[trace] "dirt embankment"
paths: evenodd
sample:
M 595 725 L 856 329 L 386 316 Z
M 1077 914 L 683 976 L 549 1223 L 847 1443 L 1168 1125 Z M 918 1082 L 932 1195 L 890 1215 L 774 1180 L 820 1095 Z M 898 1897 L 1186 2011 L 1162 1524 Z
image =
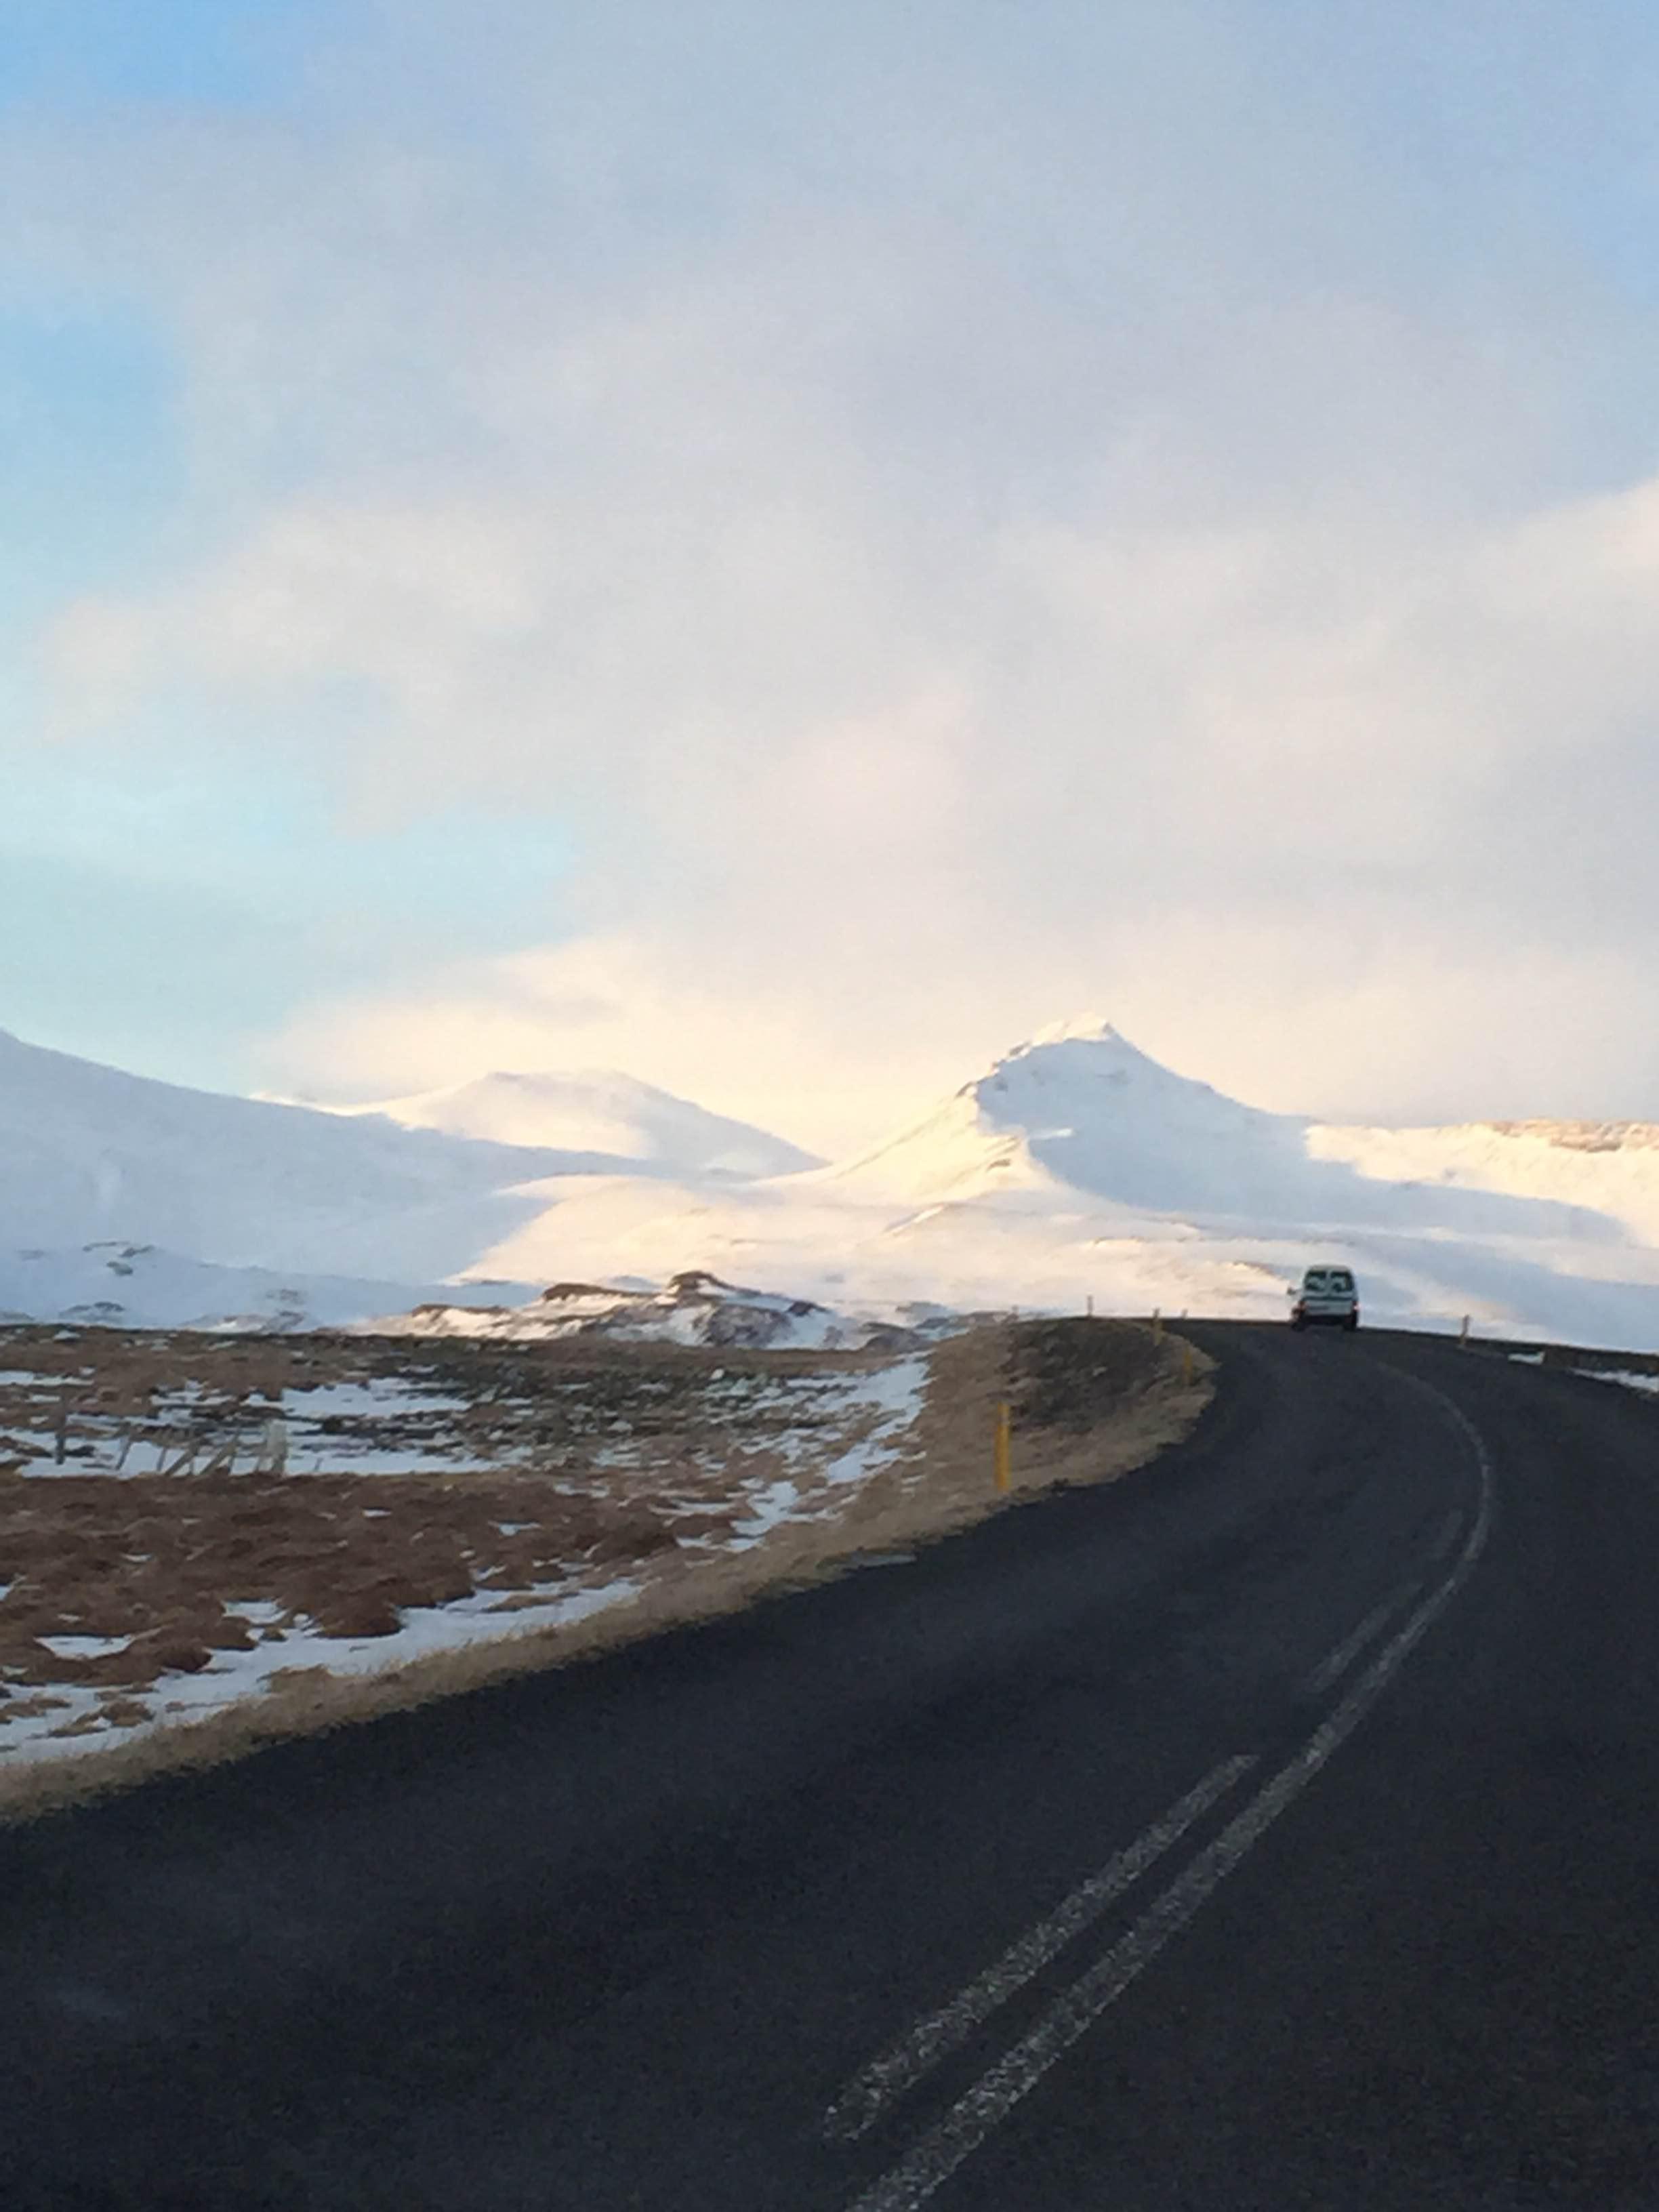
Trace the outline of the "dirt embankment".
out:
M 1127 1322 L 1061 1318 L 994 1325 L 948 1340 L 933 1353 L 929 1384 L 917 1431 L 918 1462 L 880 1474 L 869 1484 L 841 1524 L 841 1533 L 861 1544 L 896 1544 L 933 1538 L 1048 1488 L 1112 1480 L 1133 1471 L 1190 1432 L 1213 1395 L 1213 1361 L 1183 1340 Z M 998 1405 L 1006 1401 L 1012 1415 L 1010 1493 L 1005 1499 L 994 1489 L 994 1437 Z
M 1212 1396 L 1211 1362 L 1180 1339 L 1137 1324 L 1078 1319 L 982 1325 L 933 1348 L 914 1414 L 856 1480 L 829 1478 L 878 1419 L 857 1396 L 883 1361 L 750 1353 L 738 1368 L 700 1352 L 566 1352 L 496 1374 L 493 1359 L 471 1367 L 478 1411 L 454 1410 L 457 1427 L 513 1418 L 536 1446 L 522 1462 L 449 1474 L 252 1473 L 0 1474 L 0 1670 L 9 1690 L 0 1712 L 23 1717 L 35 1699 L 79 1698 L 54 1735 L 97 1735 L 71 1759 L 9 1761 L 0 1734 L 0 1818 L 13 1818 L 173 1766 L 213 1763 L 278 1738 L 367 1717 L 580 1656 L 904 1551 L 1054 1485 L 1108 1480 L 1141 1465 L 1190 1431 Z M 296 1621 L 310 1640 L 388 1636 L 387 1664 L 373 1672 L 334 1673 L 325 1662 L 249 1675 L 247 1694 L 206 1717 L 179 1720 L 167 1688 L 271 1638 L 273 1660 Z M 390 1637 L 411 1608 L 479 1604 L 487 1591 L 501 1627 L 488 1638 L 400 1662 Z M 522 1626 L 534 1591 L 587 1589 L 625 1576 L 626 1601 L 556 1626 Z M 1011 1492 L 995 1491 L 992 1444 L 1000 1402 L 1013 1412 Z M 787 1471 L 792 1509 L 763 1527 L 752 1517 L 756 1492 Z M 112 1343 L 122 1400 L 131 1395 L 141 1346 Z

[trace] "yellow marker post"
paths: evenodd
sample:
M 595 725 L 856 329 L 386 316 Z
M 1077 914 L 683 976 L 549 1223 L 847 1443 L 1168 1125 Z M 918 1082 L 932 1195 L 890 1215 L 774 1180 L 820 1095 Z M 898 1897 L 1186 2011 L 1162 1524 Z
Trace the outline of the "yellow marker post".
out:
M 1009 1401 L 1004 1401 L 998 1404 L 994 1442 L 994 1471 L 995 1488 L 999 1493 L 1007 1493 L 1011 1487 L 1011 1452 L 1012 1409 Z
M 1163 1323 L 1160 1310 L 1154 1308 L 1152 1316 L 1152 1332 L 1154 1343 L 1161 1343 L 1163 1335 Z
M 1471 1316 L 1466 1314 L 1462 1318 L 1459 1340 L 1460 1348 L 1467 1350 L 1470 1342 Z

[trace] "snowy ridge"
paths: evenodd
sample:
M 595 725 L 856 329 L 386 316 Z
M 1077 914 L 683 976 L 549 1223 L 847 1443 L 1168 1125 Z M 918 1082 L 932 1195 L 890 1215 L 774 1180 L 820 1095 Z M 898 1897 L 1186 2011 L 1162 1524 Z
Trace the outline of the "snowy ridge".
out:
M 507 1195 L 520 1183 L 591 1164 L 550 1151 L 474 1143 L 368 1117 L 352 1121 L 295 1106 L 201 1092 L 144 1079 L 26 1044 L 0 1031 L 0 1212 L 6 1247 L 71 1248 L 108 1238 L 159 1246 L 211 1263 L 401 1279 L 439 1279 L 469 1263 L 489 1240 L 530 1210 Z
M 87 1247 L 158 1248 L 184 1263 L 279 1276 L 270 1291 L 305 1278 L 346 1278 L 376 1286 L 370 1311 L 388 1304 L 387 1286 L 439 1285 L 459 1274 L 486 1273 L 489 1250 L 545 1208 L 545 1186 L 558 1177 L 703 1172 L 720 1156 L 721 1182 L 735 1176 L 743 1128 L 640 1085 L 629 1107 L 635 1123 L 654 1113 L 661 1159 L 648 1162 L 599 1149 L 515 1144 L 433 1127 L 404 1127 L 377 1112 L 344 1115 L 298 1105 L 206 1093 L 136 1076 L 21 1042 L 0 1030 L 0 1305 L 36 1311 L 109 1296 L 84 1265 Z M 134 1316 L 175 1319 L 177 1304 L 246 1303 L 234 1285 L 165 1288 L 156 1264 L 144 1271 L 161 1304 Z M 759 1131 L 745 1133 L 758 1159 L 807 1158 Z M 337 1310 L 339 1297 L 324 1288 L 283 1303 Z M 681 1136 L 681 1154 L 669 1158 L 673 1132 Z
M 1646 1123 L 1592 1124 L 1536 1121 L 1400 1129 L 1316 1126 L 1309 1131 L 1310 1157 L 1346 1163 L 1362 1175 L 1385 1184 L 1432 1182 L 1443 1188 L 1495 1193 L 1509 1199 L 1541 1201 L 1600 1218 L 1643 1243 L 1659 1243 L 1659 1128 Z M 1582 1233 L 1594 1236 L 1601 1232 L 1588 1224 Z
M 761 1128 L 724 1116 L 617 1071 L 524 1073 L 497 1072 L 452 1088 L 349 1110 L 354 1115 L 376 1113 L 404 1127 L 437 1130 L 453 1136 L 587 1155 L 616 1168 L 635 1167 L 749 1178 L 790 1173 L 819 1164 L 813 1156 Z
M 1202 1085 L 1176 1075 L 1138 1050 L 1108 1024 L 1091 1022 L 1059 1026 L 1006 1054 L 918 1127 L 838 1172 L 846 1179 L 926 1201 L 1008 1188 L 1081 1190 L 1127 1206 L 1166 1209 L 1212 1202 L 1238 1212 L 1283 1200 L 1304 1158 L 1304 1121 L 1244 1106 Z
M 1537 1119 L 1526 1121 L 1502 1121 L 1474 1125 L 1507 1137 L 1536 1139 L 1559 1148 L 1596 1152 L 1659 1148 L 1659 1125 L 1637 1121 L 1597 1122 Z
M 1392 1226 L 1571 1231 L 1572 1210 L 1590 1208 L 1659 1242 L 1659 1129 L 1643 1123 L 1502 1122 L 1398 1129 L 1340 1126 L 1249 1107 L 1160 1066 L 1104 1024 L 1070 1024 L 1016 1048 L 915 1128 L 836 1173 L 844 1180 L 927 1202 L 1012 1188 L 1082 1193 L 1136 1210 L 1298 1218 L 1312 1225 L 1372 1219 Z M 1524 1215 L 1481 1200 L 1526 1200 L 1559 1212 Z
M 736 1285 L 695 1268 L 678 1274 L 661 1288 L 563 1283 L 550 1286 L 535 1301 L 515 1306 L 428 1303 L 409 1315 L 387 1316 L 364 1325 L 377 1333 L 428 1337 L 493 1338 L 528 1340 L 599 1335 L 627 1341 L 747 1348 L 893 1352 L 921 1343 L 921 1334 L 890 1322 L 856 1318 L 808 1300 Z

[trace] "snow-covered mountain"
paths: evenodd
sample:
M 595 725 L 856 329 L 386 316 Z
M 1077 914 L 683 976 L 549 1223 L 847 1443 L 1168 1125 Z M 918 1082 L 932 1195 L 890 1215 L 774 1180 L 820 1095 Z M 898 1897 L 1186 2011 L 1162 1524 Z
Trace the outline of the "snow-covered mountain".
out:
M 702 1265 L 836 1301 L 942 1299 L 969 1307 L 1079 1305 L 1092 1296 L 1098 1310 L 1282 1316 L 1285 1287 L 1310 1260 L 1345 1258 L 1358 1269 L 1370 1316 L 1452 1327 L 1466 1311 L 1489 1329 L 1642 1347 L 1659 1343 L 1659 1130 L 1641 1124 L 1495 1123 L 1407 1131 L 1343 1127 L 1249 1107 L 1158 1065 L 1105 1024 L 1091 1020 L 1049 1030 L 1005 1055 L 920 1123 L 854 1161 L 714 1195 L 703 1189 L 576 1180 L 544 1188 L 548 1209 L 495 1248 L 491 1267 L 515 1276 L 624 1267 L 653 1278 Z
M 399 1124 L 494 1142 L 608 1157 L 614 1165 L 627 1163 L 659 1171 L 757 1177 L 786 1174 L 819 1164 L 813 1156 L 758 1127 L 720 1115 L 616 1070 L 528 1073 L 498 1072 L 451 1088 L 349 1109 L 354 1114 L 376 1112 Z
M 1109 1024 L 1091 1018 L 1043 1031 L 967 1084 L 920 1124 L 836 1171 L 849 1186 L 891 1193 L 916 1203 L 961 1200 L 1009 1190 L 1085 1192 L 1126 1206 L 1161 1210 L 1202 1204 L 1250 1212 L 1287 1197 L 1306 1164 L 1301 1120 L 1242 1105 L 1203 1084 L 1176 1075 L 1135 1048 Z
M 1582 1125 L 1537 1123 L 1395 1130 L 1346 1127 L 1249 1107 L 1152 1060 L 1107 1023 L 1092 1018 L 1047 1030 L 1006 1054 L 916 1127 L 837 1171 L 851 1185 L 888 1190 L 921 1204 L 1007 1190 L 1083 1194 L 1138 1211 L 1198 1212 L 1210 1218 L 1319 1226 L 1361 1223 L 1493 1234 L 1596 1234 L 1592 1211 L 1659 1229 L 1659 1133 L 1626 1123 L 1627 1147 L 1573 1148 L 1565 1133 Z
M 100 1304 L 167 1323 L 228 1315 L 343 1321 L 417 1304 L 521 1306 L 549 1283 L 657 1282 L 696 1269 L 865 1316 L 930 1301 L 974 1308 L 1019 1306 L 1282 1316 L 1285 1286 L 1310 1260 L 1345 1259 L 1358 1270 L 1368 1316 L 1450 1327 L 1466 1312 L 1484 1329 L 1650 1350 L 1659 1343 L 1659 1129 L 1646 1124 L 1509 1121 L 1412 1130 L 1341 1126 L 1250 1107 L 1162 1066 L 1102 1022 L 1051 1030 L 1012 1051 L 891 1142 L 836 1167 L 802 1167 L 793 1147 L 622 1077 L 491 1077 L 432 1097 L 348 1115 L 184 1091 L 23 1045 L 0 1032 L 0 1309 L 51 1316 Z
M 490 1278 L 489 1251 L 546 1210 L 546 1188 L 561 1177 L 710 1172 L 717 1158 L 728 1180 L 748 1142 L 764 1167 L 805 1159 L 790 1147 L 639 1085 L 631 1099 L 623 1081 L 605 1125 L 595 1097 L 587 1121 L 562 1125 L 575 1138 L 654 1129 L 659 1157 L 645 1160 L 599 1144 L 527 1145 L 436 1127 L 406 1127 L 379 1113 L 343 1115 L 301 1106 L 209 1093 L 147 1079 L 27 1043 L 0 1030 L 0 1310 L 54 1316 L 95 1305 L 138 1322 L 173 1324 L 210 1315 L 276 1313 L 336 1320 L 390 1309 L 400 1292 L 433 1296 L 454 1277 Z M 507 1279 L 496 1295 L 532 1296 L 536 1284 Z
M 0 1246 L 53 1249 L 112 1239 L 159 1247 L 214 1264 L 431 1281 L 467 1267 L 535 1206 L 510 1194 L 518 1185 L 592 1163 L 541 1150 L 473 1143 L 369 1117 L 349 1121 L 301 1108 L 188 1090 L 28 1045 L 0 1031 Z

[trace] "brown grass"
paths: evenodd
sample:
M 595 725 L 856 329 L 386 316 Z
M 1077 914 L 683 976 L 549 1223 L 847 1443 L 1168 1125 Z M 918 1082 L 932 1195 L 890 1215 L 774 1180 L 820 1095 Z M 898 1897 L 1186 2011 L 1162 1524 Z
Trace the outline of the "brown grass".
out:
M 437 1607 L 493 1585 L 505 1593 L 553 1578 L 570 1566 L 642 1559 L 672 1547 L 672 1500 L 571 1495 L 534 1474 L 483 1477 L 215 1475 L 189 1477 L 0 1476 L 0 1578 L 12 1586 L 0 1606 L 0 1667 L 12 1682 L 143 1685 L 157 1676 L 156 1650 L 185 1641 L 208 1649 L 250 1648 L 254 1634 L 228 1607 L 244 1601 L 275 1605 L 284 1624 L 303 1615 L 325 1635 L 347 1638 L 396 1632 L 398 1608 Z M 67 1632 L 132 1638 L 125 1652 L 94 1658 L 57 1658 L 38 1639 Z M 730 1526 L 710 1514 L 707 1528 Z
M 661 1539 L 662 1523 L 632 1499 L 607 1521 L 604 1501 L 568 1497 L 529 1477 L 514 1486 L 510 1510 L 498 1479 L 274 1477 L 258 1492 L 248 1478 L 208 1477 L 166 1484 L 204 1502 L 179 1561 L 185 1575 L 162 1610 L 114 1577 L 134 1632 L 179 1666 L 205 1664 L 208 1647 L 246 1628 L 224 1613 L 227 1539 L 240 1560 L 234 1588 L 328 1616 L 337 1633 L 368 1634 L 396 1623 L 398 1605 L 434 1602 L 459 1565 L 463 1536 L 526 1548 L 522 1565 L 539 1570 L 573 1530 L 552 1539 L 543 1524 L 549 1510 L 585 1515 L 608 1558 L 626 1560 L 644 1587 L 633 1601 L 558 1628 L 535 1628 L 355 1677 L 305 1667 L 272 1676 L 268 1690 L 221 1711 L 77 1755 L 0 1770 L 0 1822 L 29 1818 L 60 1803 L 131 1786 L 163 1771 L 215 1765 L 278 1740 L 367 1719 L 580 1658 L 856 1567 L 861 1559 L 933 1540 L 1048 1487 L 1115 1479 L 1189 1433 L 1212 1395 L 1212 1361 L 1170 1334 L 1158 1344 L 1139 1323 L 1078 1321 L 989 1324 L 945 1342 L 932 1352 L 924 1406 L 903 1451 L 860 1486 L 834 1517 L 781 1523 L 749 1551 L 688 1553 Z M 76 1560 L 88 1572 L 112 1571 L 118 1539 L 134 1553 L 163 1542 L 138 1479 L 86 1484 L 106 1500 L 85 1499 Z M 109 1683 L 108 1719 L 127 1723 L 148 1710 L 131 1698 L 135 1669 L 103 1660 L 69 1663 L 42 1652 L 56 1678 Z M 996 1405 L 1006 1397 L 1016 1409 L 1011 1495 L 993 1489 L 991 1442 Z M 67 1493 L 79 1480 L 0 1478 L 0 1512 L 17 1493 Z M 48 1610 L 64 1626 L 64 1605 L 42 1602 L 17 1617 L 20 1656 Z M 105 1609 L 72 1607 L 76 1624 L 109 1634 Z M 538 1522 L 522 1538 L 501 1538 L 495 1521 Z M 391 1516 L 363 1523 L 362 1504 L 368 1493 Z M 25 1595 L 48 1575 L 44 1559 L 21 1583 Z M 708 1531 L 718 1537 L 731 1522 L 715 1513 Z M 126 1525 L 109 1525 L 126 1496 Z M 803 1355 L 772 1355 L 796 1370 Z

